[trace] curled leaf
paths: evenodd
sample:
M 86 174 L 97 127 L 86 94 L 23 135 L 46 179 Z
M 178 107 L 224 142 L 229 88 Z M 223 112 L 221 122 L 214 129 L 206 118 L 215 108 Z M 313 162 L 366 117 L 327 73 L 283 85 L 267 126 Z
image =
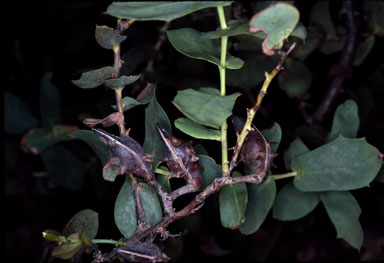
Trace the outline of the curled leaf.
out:
M 108 167 L 112 165 L 116 165 L 120 167 L 120 175 L 124 174 L 126 171 L 134 173 L 139 176 L 145 179 L 149 179 L 153 178 L 153 173 L 150 168 L 148 162 L 152 161 L 148 158 L 151 156 L 146 155 L 143 149 L 139 143 L 129 136 L 128 135 L 128 131 L 125 136 L 119 137 L 114 135 L 107 132 L 103 130 L 94 128 L 92 129 L 94 133 L 107 147 L 109 152 L 110 158 L 106 165 L 104 166 L 104 170 L 108 169 Z
M 159 124 L 156 125 L 157 130 L 165 145 L 167 149 L 165 160 L 171 172 L 171 175 L 175 175 L 177 177 L 184 177 L 187 183 L 193 186 L 196 190 L 200 188 L 201 182 L 199 159 L 197 156 L 193 147 L 190 143 L 183 141 L 177 138 L 172 135 Z
M 87 118 L 83 119 L 83 124 L 91 128 L 92 128 L 98 124 L 102 124 L 104 127 L 108 127 L 114 124 L 118 125 L 123 124 L 124 124 L 124 116 L 122 113 L 118 112 L 113 112 L 113 113 L 107 116 L 107 117 L 103 119 Z
M 242 161 L 253 171 L 254 175 L 261 177 L 264 181 L 267 177 L 269 169 L 270 171 L 272 157 L 273 157 L 271 144 L 268 141 L 258 129 L 253 125 L 252 126 L 253 130 L 249 132 L 243 143 L 239 156 L 239 161 Z M 245 124 L 244 120 L 236 116 L 232 116 L 232 121 L 235 128 L 237 134 L 240 134 Z

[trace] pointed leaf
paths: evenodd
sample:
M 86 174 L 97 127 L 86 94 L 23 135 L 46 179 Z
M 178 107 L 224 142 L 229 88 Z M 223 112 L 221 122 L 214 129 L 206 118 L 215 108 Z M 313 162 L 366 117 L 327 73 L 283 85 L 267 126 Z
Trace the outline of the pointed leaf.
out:
M 100 141 L 92 131 L 84 130 L 78 130 L 70 134 L 71 137 L 82 140 L 84 142 L 89 145 L 99 158 L 103 166 L 107 163 L 108 159 L 108 150 L 105 144 Z
M 291 165 L 292 170 L 300 172 L 300 175 L 295 177 L 294 182 L 297 189 L 301 191 L 316 191 L 349 190 L 361 188 L 367 186 L 375 177 L 381 167 L 381 161 L 378 156 L 378 152 L 376 148 L 371 145 L 364 139 L 350 139 L 340 136 L 335 140 L 305 154 L 297 157 L 293 159 Z
M 168 2 L 160 1 L 150 2 L 144 1 L 142 2 L 113 2 L 107 9 L 106 14 L 120 18 L 127 19 L 133 19 L 145 21 L 148 20 L 156 20 L 171 21 L 174 19 L 184 16 L 201 9 L 212 7 L 222 6 L 226 6 L 230 5 L 233 1 L 194 1 Z
M 104 84 L 107 87 L 113 89 L 118 89 L 116 88 L 122 89 L 126 86 L 134 82 L 139 79 L 141 75 L 139 74 L 140 75 L 124 76 L 120 77 L 116 79 L 110 79 L 105 81 Z
M 291 163 L 294 158 L 304 154 L 310 151 L 310 150 L 302 141 L 298 136 L 290 145 L 287 151 L 284 152 L 284 161 L 286 169 L 291 169 Z
M 353 66 L 359 66 L 366 58 L 369 54 L 373 47 L 375 43 L 375 37 L 372 35 L 368 37 L 357 47 L 353 63 Z
M 219 96 L 219 90 L 212 88 L 200 88 L 199 90 L 189 89 L 178 91 L 178 93 L 172 102 L 183 114 L 193 121 L 203 125 L 218 129 L 221 125 L 232 113 L 232 109 L 234 105 L 236 98 L 242 94 L 236 93 L 226 96 Z M 212 114 L 212 109 L 215 109 L 215 114 Z
M 211 129 L 205 127 L 201 125 L 186 118 L 178 118 L 174 123 L 176 127 L 177 128 L 186 134 L 187 134 L 192 137 L 200 139 L 204 139 L 220 141 L 221 139 L 219 130 Z
M 114 210 L 114 214 L 115 222 L 118 228 L 125 238 L 129 238 L 136 230 L 137 226 L 137 221 L 135 203 L 132 193 L 130 180 L 128 175 L 127 175 L 124 183 L 117 197 Z M 142 201 L 146 222 L 148 224 L 153 225 L 160 221 L 162 217 L 162 212 L 160 203 L 158 198 L 155 192 L 147 185 L 143 183 L 138 183 L 138 190 L 142 199 Z
M 247 204 L 248 199 L 247 188 L 245 183 L 237 183 L 239 184 L 225 186 L 220 190 L 219 197 L 220 216 L 221 222 L 223 227 L 235 229 L 239 227 L 243 223 L 245 219 L 245 211 Z M 242 176 L 238 172 L 234 172 L 232 176 Z
M 43 127 L 44 126 L 50 126 L 56 124 L 61 123 L 60 95 L 57 87 L 51 83 L 53 73 L 46 73 L 43 77 L 40 84 L 40 114 Z
M 199 162 L 201 170 L 201 176 L 202 180 L 200 189 L 202 190 L 204 189 L 213 182 L 215 178 L 219 178 L 222 175 L 221 166 L 216 164 L 215 160 L 208 156 L 204 155 L 198 155 L 199 157 Z
M 165 112 L 157 100 L 154 91 L 154 94 L 150 101 L 150 102 L 145 111 L 145 138 L 143 146 L 144 149 L 147 154 L 157 154 L 153 158 L 154 161 L 151 165 L 153 171 L 157 167 L 159 163 L 163 158 L 159 153 L 165 152 L 165 148 L 161 139 L 156 129 L 156 123 L 160 124 L 171 133 L 171 125 L 169 120 Z
M 76 156 L 71 152 L 61 145 L 56 145 L 46 149 L 41 155 L 44 165 L 47 170 L 48 174 L 55 184 L 62 187 L 70 190 L 77 191 L 81 190 L 83 186 L 85 173 L 85 168 L 83 162 Z
M 266 37 L 262 44 L 263 53 L 267 55 L 272 55 L 276 52 L 273 51 L 281 48 L 285 39 L 292 33 L 296 26 L 298 22 L 299 18 L 299 13 L 297 9 L 292 5 L 287 3 L 278 3 L 276 4 L 272 4 L 263 10 L 253 16 L 250 21 L 250 32 L 255 33 L 259 31 L 263 31 L 265 33 Z
M 105 80 L 112 78 L 115 73 L 115 69 L 112 67 L 108 66 L 99 69 L 83 73 L 82 74 L 79 80 L 72 80 L 72 83 L 77 86 L 84 89 L 88 89 L 97 87 L 103 84 Z
M 64 229 L 63 234 L 68 236 L 69 235 L 73 233 L 79 233 L 85 232 L 85 233 L 89 239 L 93 239 L 95 238 L 98 231 L 99 223 L 98 217 L 98 213 L 90 209 L 86 209 L 79 212 L 74 216 L 70 219 L 70 220 L 66 225 Z
M 359 217 L 361 213 L 359 205 L 353 195 L 347 191 L 334 191 L 330 192 L 324 192 L 320 193 L 320 197 L 331 220 L 336 229 L 337 233 L 337 238 L 342 238 L 347 242 L 353 247 L 360 250 L 363 242 L 363 231 L 359 221 Z
M 282 90 L 284 90 L 289 97 L 302 97 L 306 93 L 310 86 L 312 81 L 312 75 L 308 68 L 306 67 L 304 63 L 288 58 L 284 65 L 284 70 L 278 76 L 279 85 Z
M 4 96 L 4 130 L 6 133 L 17 134 L 21 134 L 29 129 L 38 126 L 39 122 L 31 113 L 27 107 L 22 100 L 15 96 L 5 91 Z
M 211 40 L 204 35 L 204 33 L 198 31 L 191 28 L 181 28 L 183 29 L 170 30 L 166 31 L 169 40 L 173 47 L 181 53 L 187 56 L 192 58 L 205 60 L 219 66 L 220 64 L 220 43 L 218 39 Z M 242 67 L 244 63 L 240 58 L 235 58 L 228 55 L 226 66 L 229 69 L 238 69 Z
M 106 49 L 113 49 L 115 45 L 116 46 L 119 46 L 121 42 L 125 40 L 128 37 L 126 36 L 121 35 L 119 31 L 109 27 L 105 26 L 100 26 L 96 25 L 95 36 L 97 43 L 102 47 Z
M 270 176 L 266 181 L 261 184 L 248 184 L 248 202 L 245 214 L 245 219 L 244 223 L 240 225 L 240 232 L 247 235 L 255 233 L 260 227 L 265 220 L 274 202 L 276 194 L 276 188 L 275 181 Z
M 300 219 L 308 214 L 316 207 L 320 200 L 319 197 L 319 193 L 315 192 L 302 192 L 296 189 L 292 182 L 290 182 L 281 189 L 277 195 L 273 208 L 273 214 L 274 218 L 284 221 L 290 221 Z
M 360 122 L 358 114 L 358 107 L 355 101 L 351 100 L 347 100 L 347 101 L 337 107 L 334 117 L 331 131 L 328 136 L 326 140 L 331 141 L 335 139 L 340 135 L 347 138 L 356 138 Z

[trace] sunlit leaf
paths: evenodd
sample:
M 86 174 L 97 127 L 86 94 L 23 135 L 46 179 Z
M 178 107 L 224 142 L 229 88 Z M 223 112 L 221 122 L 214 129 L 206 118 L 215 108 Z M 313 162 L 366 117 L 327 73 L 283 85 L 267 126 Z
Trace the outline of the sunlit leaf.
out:
M 364 139 L 350 139 L 340 136 L 335 140 L 305 154 L 299 156 L 293 159 L 291 165 L 292 170 L 297 171 L 301 174 L 295 177 L 294 182 L 297 189 L 301 191 L 316 191 L 349 190 L 361 188 L 367 186 L 376 176 L 381 166 L 381 161 L 378 156 L 378 152 L 376 148 L 371 145 Z
M 219 96 L 219 90 L 212 88 L 200 88 L 199 90 L 189 89 L 178 91 L 178 93 L 172 102 L 183 114 L 193 121 L 203 125 L 218 129 L 221 125 L 232 113 L 232 109 L 234 105 L 236 98 L 242 94 L 236 93 L 226 96 Z M 212 109 L 215 109 L 215 114 L 212 114 Z
M 255 233 L 260 227 L 265 220 L 274 202 L 276 194 L 276 188 L 275 181 L 270 176 L 266 181 L 260 184 L 248 184 L 248 202 L 247 207 L 245 213 L 245 219 L 244 223 L 240 225 L 240 232 L 247 235 Z
M 220 131 L 215 129 L 210 129 L 203 126 L 186 118 L 178 118 L 175 122 L 175 127 L 192 137 L 200 139 L 204 139 L 220 141 L 221 139 L 220 135 Z
M 201 9 L 210 7 L 225 6 L 231 5 L 232 1 L 192 1 L 170 2 L 160 1 L 150 2 L 144 1 L 142 2 L 113 2 L 107 9 L 106 14 L 120 18 L 126 19 L 147 20 L 158 20 L 169 21 L 186 15 Z
M 359 250 L 362 246 L 364 237 L 363 234 L 363 230 L 359 221 L 359 217 L 361 213 L 359 205 L 353 195 L 347 191 L 332 191 L 330 192 L 324 192 L 320 193 L 320 198 L 325 207 L 327 213 L 336 229 L 337 233 L 337 238 L 342 238 L 347 242 L 353 247 Z
M 82 74 L 79 80 L 72 80 L 72 83 L 77 86 L 84 89 L 88 89 L 97 87 L 103 84 L 105 80 L 112 78 L 112 77 L 115 73 L 115 69 L 112 67 L 108 66 L 99 69 L 83 73 Z
M 273 214 L 274 218 L 284 221 L 296 220 L 305 216 L 308 214 L 316 207 L 320 200 L 319 197 L 319 193 L 315 192 L 302 192 L 296 189 L 292 182 L 290 182 L 281 189 L 277 195 L 273 208 Z
M 347 100 L 347 101 L 337 107 L 336 111 L 334 115 L 331 131 L 327 137 L 327 141 L 331 141 L 335 139 L 340 135 L 347 138 L 356 138 L 359 127 L 360 122 L 358 112 L 358 107 L 355 101 L 351 100 Z

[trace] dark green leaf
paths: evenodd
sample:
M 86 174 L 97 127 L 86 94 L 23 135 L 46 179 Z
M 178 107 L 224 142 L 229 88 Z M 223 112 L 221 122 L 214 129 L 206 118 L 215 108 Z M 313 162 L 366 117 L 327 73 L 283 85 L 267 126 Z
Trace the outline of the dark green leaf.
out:
M 358 107 L 355 101 L 351 100 L 347 100 L 347 101 L 337 107 L 333 120 L 332 128 L 327 138 L 327 141 L 331 141 L 335 139 L 340 135 L 347 138 L 356 138 L 360 122 L 358 114 Z
M 320 43 L 319 50 L 320 52 L 326 55 L 329 55 L 340 51 L 344 48 L 345 44 L 345 40 L 344 39 L 340 40 L 336 39 L 337 40 L 330 40 L 321 44 Z
M 254 233 L 258 230 L 264 221 L 270 210 L 274 202 L 276 194 L 276 187 L 274 179 L 270 177 L 261 184 L 248 184 L 248 202 L 245 214 L 245 219 L 244 223 L 240 225 L 240 232 L 247 235 Z
M 298 136 L 290 145 L 287 151 L 284 152 L 284 161 L 286 169 L 291 169 L 291 163 L 294 158 L 304 154 L 310 151 L 310 150 L 302 141 Z
M 313 6 L 310 15 L 310 24 L 314 24 L 320 28 L 326 36 L 326 39 L 334 39 L 337 37 L 335 28 L 330 15 L 329 6 L 329 1 L 317 1 Z
M 216 164 L 215 160 L 208 156 L 204 155 L 198 155 L 201 174 L 201 178 L 202 180 L 200 189 L 202 190 L 204 189 L 213 182 L 215 178 L 219 178 L 220 177 L 222 173 L 221 166 Z
M 70 134 L 71 137 L 82 140 L 83 141 L 90 146 L 95 153 L 96 153 L 100 160 L 103 166 L 107 163 L 109 157 L 108 150 L 105 144 L 100 141 L 92 131 L 84 130 L 78 130 Z
M 118 89 L 116 88 L 122 89 L 126 86 L 134 82 L 139 79 L 141 75 L 139 74 L 140 75 L 124 76 L 120 77 L 116 79 L 110 79 L 105 81 L 104 84 L 107 87 L 113 89 Z
M 353 63 L 353 66 L 359 66 L 366 58 L 372 49 L 374 45 L 375 41 L 375 37 L 371 35 L 371 36 L 368 37 L 357 47 Z
M 265 33 L 266 37 L 262 44 L 263 52 L 267 55 L 272 55 L 275 53 L 274 50 L 279 49 L 283 46 L 283 43 L 293 31 L 298 23 L 299 17 L 299 12 L 293 5 L 286 3 L 281 2 L 281 3 L 272 4 L 263 10 L 253 16 L 250 21 L 250 32 L 255 33 L 259 31 L 263 31 Z
M 196 154 L 199 155 L 207 155 L 207 156 L 209 155 L 207 151 L 203 145 L 199 143 L 194 146 Z
M 201 125 L 186 118 L 178 118 L 174 123 L 176 127 L 178 129 L 192 137 L 200 139 L 204 139 L 220 141 L 221 139 L 219 130 L 211 129 L 205 127 Z
M 45 127 L 41 128 L 33 129 L 28 133 L 26 139 L 26 143 L 28 148 L 33 148 L 33 153 L 39 154 L 46 150 L 46 149 L 59 142 L 72 140 L 68 131 L 69 130 L 63 129 L 60 125 L 56 125 L 51 128 Z
M 311 27 L 307 28 L 307 37 L 305 41 L 305 43 L 301 42 L 297 43 L 297 44 L 290 56 L 295 59 L 299 60 L 300 61 L 304 61 L 308 56 L 310 54 L 318 47 L 323 37 L 323 35 L 318 28 L 314 27 Z M 293 43 L 294 40 L 290 40 L 290 43 L 287 44 Z
M 48 174 L 55 184 L 64 188 L 71 190 L 77 191 L 82 189 L 84 181 L 85 172 L 85 168 L 81 160 L 80 160 L 71 152 L 61 145 L 57 145 L 48 148 L 41 154 L 44 165 L 47 170 Z
M 220 41 L 217 39 L 212 40 L 206 37 L 203 33 L 198 31 L 191 28 L 181 28 L 183 29 L 170 30 L 166 31 L 169 40 L 173 47 L 181 53 L 187 56 L 192 58 L 205 60 L 214 64 L 220 65 Z M 228 56 L 226 64 L 226 67 L 230 69 L 237 69 L 241 68 L 244 62 L 241 59 Z
M 384 166 L 382 166 L 377 176 L 376 175 L 375 181 L 379 182 L 384 183 Z
M 335 140 L 305 154 L 297 157 L 293 159 L 291 165 L 292 170 L 300 172 L 300 175 L 295 177 L 294 183 L 298 190 L 303 191 L 318 191 L 349 190 L 361 188 L 367 186 L 376 176 L 381 166 L 381 161 L 378 156 L 378 152 L 376 148 L 367 143 L 365 139 L 349 139 L 341 136 Z
M 121 42 L 125 40 L 128 37 L 126 36 L 121 35 L 119 31 L 109 27 L 105 26 L 100 26 L 96 25 L 95 37 L 98 44 L 102 47 L 106 49 L 113 49 L 116 45 L 116 47 L 120 45 Z
M 255 88 L 259 84 L 264 81 L 265 77 L 264 73 L 269 72 L 276 66 L 279 60 L 279 56 L 277 54 L 273 56 L 267 56 L 253 52 L 251 53 L 247 52 L 247 53 L 243 55 L 245 62 L 244 66 L 238 70 L 227 71 L 227 81 L 228 85 L 244 89 L 248 89 Z
M 152 83 L 148 83 L 147 85 L 142 92 L 138 95 L 136 99 L 134 99 L 131 97 L 124 97 L 122 100 L 124 111 L 126 111 L 133 108 L 134 107 L 139 105 L 143 105 L 149 103 L 152 98 L 153 97 L 156 86 L 156 84 Z M 117 110 L 117 106 L 116 105 L 112 105 L 113 109 Z
M 165 2 L 161 1 L 151 2 L 146 2 L 113 2 L 107 9 L 106 14 L 120 18 L 126 19 L 147 20 L 157 20 L 170 21 L 177 18 L 184 16 L 201 9 L 212 7 L 222 6 L 226 6 L 230 5 L 233 1 L 197 1 Z
M 21 134 L 29 129 L 38 126 L 39 122 L 31 113 L 25 104 L 17 97 L 5 91 L 4 96 L 4 130 L 6 133 L 17 134 Z
M 359 221 L 359 217 L 361 213 L 359 205 L 353 195 L 347 191 L 334 191 L 330 192 L 326 192 L 320 193 L 320 198 L 323 203 L 328 214 L 332 222 L 336 229 L 337 233 L 337 238 L 341 238 L 348 242 L 351 246 L 359 250 L 362 245 L 364 236 L 363 235 L 363 231 Z
M 304 63 L 288 58 L 284 65 L 284 70 L 278 76 L 279 85 L 282 90 L 284 90 L 289 97 L 302 97 L 306 93 L 309 88 L 311 84 L 312 79 L 312 75 L 308 68 L 306 67 Z
M 364 12 L 365 17 L 367 17 L 367 27 L 373 34 L 377 34 L 379 36 L 383 36 L 384 34 L 384 18 L 383 14 L 384 10 L 384 3 L 381 1 L 363 1 L 362 4 Z
M 307 37 L 307 32 L 305 26 L 300 22 L 298 22 L 298 23 L 294 29 L 290 36 L 292 36 L 296 37 L 305 41 Z
M 296 220 L 305 216 L 308 214 L 316 207 L 320 200 L 319 197 L 319 193 L 315 192 L 302 192 L 296 189 L 292 182 L 290 182 L 281 189 L 277 195 L 273 208 L 273 214 L 274 218 L 284 221 L 289 221 Z
M 245 219 L 245 212 L 247 204 L 248 199 L 247 188 L 245 183 L 237 183 L 239 184 L 225 186 L 220 190 L 219 197 L 220 216 L 221 222 L 223 227 L 235 229 L 239 227 L 243 223 Z M 232 176 L 242 176 L 238 172 L 234 172 Z
M 116 70 L 112 67 L 108 66 L 99 69 L 83 73 L 82 74 L 79 80 L 72 80 L 72 83 L 77 86 L 84 89 L 88 89 L 97 87 L 103 84 L 105 80 L 112 78 Z
M 232 109 L 234 105 L 236 98 L 242 94 L 238 93 L 235 93 L 231 95 L 221 97 L 218 90 L 213 88 L 200 88 L 199 90 L 189 89 L 178 91 L 178 93 L 172 102 L 182 113 L 190 119 L 197 123 L 218 129 L 221 125 L 232 113 Z M 213 115 L 212 113 L 212 109 L 215 109 Z
M 151 165 L 154 170 L 162 159 L 163 158 L 159 155 L 165 151 L 164 144 L 157 131 L 155 125 L 157 123 L 161 124 L 165 129 L 171 132 L 171 125 L 169 120 L 166 114 L 159 103 L 156 101 L 155 91 L 154 94 L 150 101 L 150 102 L 145 111 L 145 138 L 143 146 L 144 150 L 147 154 L 157 154 L 153 159 L 154 161 Z
M 268 129 L 264 129 L 261 133 L 265 136 L 268 141 L 272 143 L 276 143 L 272 146 L 272 152 L 275 153 L 276 153 L 282 137 L 282 131 L 280 126 L 278 123 L 274 123 L 272 127 Z
M 66 225 L 64 229 L 63 234 L 67 236 L 73 233 L 77 233 L 81 234 L 82 232 L 86 232 L 85 233 L 89 239 L 93 239 L 95 238 L 98 231 L 99 223 L 98 217 L 98 213 L 90 209 L 86 209 L 79 212 L 74 216 L 70 219 L 70 220 Z
M 114 210 L 114 214 L 115 222 L 118 228 L 125 238 L 129 238 L 136 230 L 137 226 L 137 220 L 135 204 L 134 198 L 132 194 L 130 180 L 128 175 L 127 175 L 124 183 L 117 197 Z M 138 183 L 138 191 L 142 200 L 146 223 L 153 225 L 160 221 L 162 217 L 162 212 L 160 203 L 156 193 L 147 185 L 143 183 Z
M 158 182 L 163 188 L 166 192 L 170 193 L 171 191 L 170 180 L 169 182 L 168 177 L 167 175 L 159 174 L 157 176 L 156 174 L 156 179 Z M 168 172 L 169 172 L 169 170 L 168 168 L 164 166 L 161 166 L 157 168 Z
M 60 95 L 57 87 L 51 83 L 52 73 L 46 73 L 43 77 L 40 84 L 40 112 L 42 124 L 44 126 L 50 126 L 56 124 L 61 123 Z

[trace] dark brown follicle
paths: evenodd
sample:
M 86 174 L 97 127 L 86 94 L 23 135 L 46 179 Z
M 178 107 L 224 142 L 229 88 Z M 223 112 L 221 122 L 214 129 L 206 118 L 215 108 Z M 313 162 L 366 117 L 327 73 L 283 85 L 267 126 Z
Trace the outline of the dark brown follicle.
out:
M 191 143 L 182 140 L 177 138 L 172 135 L 165 129 L 159 124 L 156 125 L 157 130 L 165 145 L 167 150 L 165 156 L 164 160 L 171 172 L 171 175 L 178 177 L 184 177 L 187 183 L 188 184 L 192 185 L 195 190 L 199 189 L 201 184 L 200 167 L 198 161 L 199 159 L 196 154 L 194 148 Z
M 253 172 L 256 175 L 261 176 L 264 180 L 266 179 L 271 166 L 271 161 L 273 156 L 271 144 L 256 127 L 252 124 L 252 131 L 250 131 L 245 139 L 239 154 L 239 161 L 243 161 Z M 244 127 L 245 121 L 241 118 L 236 116 L 232 116 L 232 122 L 234 126 L 237 135 L 239 135 Z
M 94 128 L 92 130 L 97 137 L 107 146 L 109 152 L 110 158 L 106 165 L 105 164 L 104 169 L 111 165 L 118 165 L 120 168 L 120 174 L 124 174 L 125 172 L 129 172 L 134 173 L 139 176 L 147 180 L 153 179 L 153 174 L 148 163 L 150 160 L 148 155 L 144 151 L 140 144 L 132 138 L 126 133 L 126 135 L 119 137 L 100 129 Z

